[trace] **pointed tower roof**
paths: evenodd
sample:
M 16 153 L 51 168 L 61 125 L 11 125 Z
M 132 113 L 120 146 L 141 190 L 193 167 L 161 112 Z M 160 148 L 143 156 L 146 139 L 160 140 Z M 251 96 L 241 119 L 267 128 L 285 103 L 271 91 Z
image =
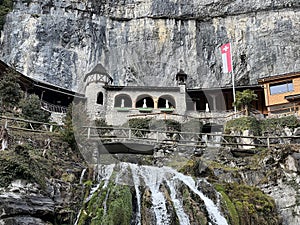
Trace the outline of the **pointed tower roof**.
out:
M 101 75 L 105 75 L 112 83 L 113 81 L 113 80 L 111 76 L 109 75 L 104 67 L 101 63 L 99 63 L 91 70 L 93 71 L 91 71 L 85 75 L 84 79 L 84 83 L 89 76 L 98 74 Z

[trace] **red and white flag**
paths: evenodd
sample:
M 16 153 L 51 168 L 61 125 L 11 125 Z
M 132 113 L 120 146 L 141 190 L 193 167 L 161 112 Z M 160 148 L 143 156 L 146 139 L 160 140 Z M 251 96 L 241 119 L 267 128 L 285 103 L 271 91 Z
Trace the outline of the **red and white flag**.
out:
M 232 72 L 232 66 L 231 49 L 231 44 L 229 43 L 227 43 L 221 46 L 222 59 L 223 65 L 223 72 L 226 73 Z

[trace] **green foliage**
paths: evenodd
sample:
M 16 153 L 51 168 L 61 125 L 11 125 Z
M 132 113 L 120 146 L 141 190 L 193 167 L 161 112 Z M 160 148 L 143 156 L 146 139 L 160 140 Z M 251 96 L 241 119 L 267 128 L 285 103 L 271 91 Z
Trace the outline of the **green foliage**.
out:
M 3 76 L 0 80 L 0 102 L 2 106 L 1 108 L 4 108 L 4 110 L 12 110 L 14 106 L 18 106 L 19 102 L 20 101 L 22 97 L 22 93 L 23 93 L 18 82 L 18 75 L 14 70 L 10 69 L 5 72 Z
M 151 130 L 157 130 L 172 131 L 176 131 L 180 132 L 181 130 L 181 124 L 177 121 L 170 119 L 167 119 L 163 120 L 152 120 L 151 123 Z
M 259 135 L 261 134 L 261 130 L 259 122 L 256 118 L 252 117 L 239 117 L 241 118 L 234 119 L 227 122 L 225 126 L 225 133 L 229 134 L 232 131 L 237 131 L 241 132 L 245 130 L 250 130 L 252 131 L 254 135 Z
M 138 137 L 141 137 L 145 135 L 145 134 L 149 132 L 149 127 L 150 119 L 144 118 L 133 118 L 128 121 L 129 127 L 134 130 L 132 134 Z M 136 131 L 136 129 L 140 129 L 143 131 Z
M 96 127 L 110 127 L 112 126 L 109 126 L 105 120 L 106 119 L 101 118 L 100 119 L 96 119 L 95 122 Z M 97 131 L 100 136 L 104 135 L 108 132 L 112 130 L 112 128 L 111 129 L 109 128 L 105 129 L 97 129 Z
M 131 192 L 130 187 L 122 185 L 117 185 L 113 182 L 109 182 L 108 186 L 105 188 L 103 188 L 103 182 L 98 189 L 93 195 L 89 202 L 83 206 L 83 209 L 79 220 L 78 225 L 88 224 L 95 225 L 103 224 L 108 225 L 113 225 L 117 224 L 124 225 L 130 224 L 133 209 L 132 208 L 132 196 Z M 106 203 L 107 211 L 105 212 L 104 206 Z
M 22 111 L 22 113 L 25 118 L 25 119 L 42 122 L 49 122 L 49 121 L 51 114 L 51 113 L 41 109 L 41 102 L 38 96 L 34 94 L 32 95 L 31 95 L 25 99 L 22 99 L 22 100 L 20 104 Z
M 225 192 L 223 185 L 217 184 L 215 186 L 216 189 L 221 195 L 229 214 L 229 219 L 232 225 L 238 225 L 240 224 L 239 220 L 239 216 L 235 207 L 235 206 L 228 196 Z
M 225 128 L 225 133 L 229 134 L 232 131 L 236 131 L 241 132 L 245 130 L 249 130 L 253 131 L 254 135 L 260 135 L 265 133 L 280 134 L 282 133 L 283 128 L 287 127 L 293 129 L 300 126 L 300 123 L 296 116 L 287 116 L 286 117 L 276 118 L 269 118 L 262 120 L 257 120 L 253 117 L 243 117 L 231 120 L 226 123 Z
M 43 166 L 43 164 L 32 158 L 31 158 L 29 153 L 32 149 L 28 146 L 22 146 L 20 145 L 15 147 L 15 151 L 5 151 L 0 154 L 0 187 L 6 187 L 14 180 L 19 179 L 23 179 L 27 180 L 31 182 L 35 182 L 44 187 L 46 183 L 44 176 L 45 177 L 44 173 L 46 172 Z
M 236 94 L 236 101 L 232 104 L 235 106 L 240 109 L 242 108 L 245 109 L 246 113 L 246 115 L 249 115 L 248 108 L 250 108 L 253 101 L 257 100 L 257 95 L 253 92 L 255 91 L 247 89 L 242 92 L 237 91 Z
M 129 123 L 129 127 L 133 129 L 140 129 L 149 130 L 149 125 L 150 119 L 144 118 L 133 118 L 128 121 Z
M 76 137 L 79 138 L 83 135 L 80 134 L 84 128 L 83 127 L 89 125 L 89 121 L 87 115 L 84 104 L 80 102 L 80 103 L 77 104 L 73 103 L 69 105 L 65 118 L 63 119 L 64 127 L 63 125 L 63 130 L 61 132 L 61 136 L 62 140 L 68 143 L 73 151 L 79 151 L 78 147 Z
M 287 117 L 275 118 L 269 118 L 261 121 L 261 127 L 262 133 L 268 132 L 269 133 L 274 133 L 282 131 L 283 128 L 286 127 L 294 129 L 295 128 L 299 126 L 300 126 L 299 120 L 294 116 L 285 116 Z
M 76 143 L 75 136 L 73 128 L 72 117 L 72 103 L 70 106 L 69 104 L 66 115 L 63 120 L 63 122 L 64 126 L 62 132 L 61 130 L 61 134 L 63 141 L 64 141 L 68 143 L 72 149 L 75 149 L 77 147 Z
M 5 22 L 5 18 L 8 13 L 12 10 L 13 6 L 13 0 L 0 0 L 0 30 L 2 30 Z
M 103 219 L 103 224 L 109 225 L 113 225 L 117 224 L 122 225 L 126 225 L 130 224 L 133 209 L 132 208 L 132 195 L 129 187 L 125 186 L 117 185 L 111 191 L 108 200 L 108 211 L 107 213 Z M 94 225 L 98 224 L 100 223 L 94 223 L 96 224 Z

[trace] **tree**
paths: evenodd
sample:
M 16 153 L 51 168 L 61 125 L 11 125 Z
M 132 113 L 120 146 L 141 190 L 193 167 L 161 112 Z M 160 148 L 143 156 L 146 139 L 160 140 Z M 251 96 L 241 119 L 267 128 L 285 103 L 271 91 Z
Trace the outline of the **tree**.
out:
M 69 105 L 66 115 L 63 121 L 64 125 L 64 128 L 61 133 L 62 137 L 62 139 L 68 143 L 74 152 L 79 150 L 78 148 L 77 141 L 81 142 L 81 135 L 84 126 L 88 126 L 90 122 L 89 121 L 83 102 L 76 103 L 78 104 L 73 103 Z
M 68 107 L 66 115 L 63 120 L 64 128 L 61 133 L 62 137 L 62 139 L 68 143 L 73 150 L 78 148 L 77 147 L 74 131 L 72 119 L 72 105 L 71 103 Z
M 8 13 L 13 9 L 13 0 L 0 0 L 0 30 L 2 30 L 5 22 L 5 18 Z
M 14 107 L 18 106 L 19 103 L 22 97 L 23 92 L 22 91 L 20 86 L 18 83 L 18 76 L 17 72 L 12 69 L 8 69 L 8 70 L 4 72 L 3 77 L 1 77 L 0 82 L 0 102 L 2 107 L 4 111 L 11 111 Z
M 249 110 L 253 101 L 257 100 L 257 95 L 253 92 L 255 91 L 247 89 L 242 92 L 239 92 L 239 90 L 236 94 L 236 101 L 232 104 L 235 106 L 240 109 L 241 107 L 244 111 L 245 109 L 245 115 L 248 116 L 250 115 Z
M 42 109 L 41 108 L 41 102 L 38 96 L 34 94 L 33 94 L 24 99 L 23 98 L 20 104 L 22 111 L 22 113 L 25 118 L 26 119 L 41 122 L 49 122 L 50 116 L 52 114 Z

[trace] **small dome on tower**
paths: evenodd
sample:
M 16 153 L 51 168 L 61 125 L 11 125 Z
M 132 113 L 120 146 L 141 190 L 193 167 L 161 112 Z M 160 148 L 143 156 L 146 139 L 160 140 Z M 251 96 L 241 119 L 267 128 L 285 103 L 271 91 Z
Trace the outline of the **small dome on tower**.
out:
M 178 84 L 186 84 L 187 76 L 187 75 L 181 68 L 180 70 L 176 75 L 176 80 Z

